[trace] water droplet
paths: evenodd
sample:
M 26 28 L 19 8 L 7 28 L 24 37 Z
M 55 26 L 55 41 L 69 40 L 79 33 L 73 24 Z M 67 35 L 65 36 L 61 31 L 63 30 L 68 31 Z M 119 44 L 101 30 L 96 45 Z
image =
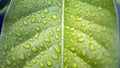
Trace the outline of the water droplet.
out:
M 87 25 L 85 24 L 81 24 L 82 27 L 85 27 Z
M 13 61 L 16 61 L 16 58 L 14 57 L 12 57 Z
M 46 14 L 49 13 L 49 9 L 47 8 L 45 8 L 44 10 L 44 14 L 45 12 Z
M 36 17 L 32 18 L 31 22 L 34 23 L 36 22 Z
M 101 16 L 104 16 L 106 14 L 102 13 Z
M 40 31 L 40 27 L 36 27 L 35 29 L 36 31 Z
M 38 48 L 36 47 L 32 47 L 32 52 L 37 52 L 38 50 Z
M 46 53 L 44 52 L 40 52 L 41 55 L 44 55 Z
M 41 42 L 40 47 L 44 47 L 44 44 L 42 43 Z
M 101 64 L 105 64 L 105 61 L 101 61 Z
M 49 0 L 48 3 L 49 6 L 52 5 L 52 0 Z
M 53 62 L 49 60 L 45 63 L 49 66 L 52 66 Z
M 45 2 L 45 0 L 41 0 L 41 3 L 44 4 Z
M 41 22 L 44 24 L 47 24 L 47 22 L 45 21 Z
M 32 56 L 30 53 L 26 54 L 30 57 Z
M 52 37 L 54 34 L 54 33 L 51 29 L 50 34 Z
M 40 63 L 40 67 L 43 68 L 44 68 L 44 64 L 42 63 Z
M 51 18 L 47 18 L 48 22 L 49 21 L 53 20 Z
M 11 65 L 13 63 L 9 60 L 6 60 L 7 65 Z
M 20 60 L 24 61 L 25 59 L 24 53 L 23 55 L 22 53 L 19 57 L 19 61 Z
M 54 55 L 52 56 L 54 60 L 57 60 L 59 58 L 58 55 Z
M 30 48 L 30 44 L 27 44 L 23 45 L 24 48 L 29 49 Z
M 59 47 L 55 47 L 55 51 L 58 53 L 60 53 L 60 48 Z
M 19 37 L 21 37 L 21 34 L 19 33 L 15 34 Z
M 86 54 L 84 50 L 82 53 L 82 56 L 85 56 Z
M 74 31 L 74 28 L 71 28 L 70 31 Z
M 73 63 L 72 67 L 75 68 L 77 68 L 77 64 L 75 63 Z
M 92 44 L 90 47 L 90 51 L 94 51 L 95 49 Z
M 34 6 L 36 9 L 38 7 L 38 3 L 37 2 Z
M 102 29 L 102 32 L 105 32 L 106 28 L 104 26 Z
M 42 21 L 39 19 L 38 22 L 39 23 Z
M 84 6 L 87 6 L 87 3 L 84 3 Z
M 60 32 L 60 28 L 56 28 L 56 31 L 59 32 Z
M 7 50 L 9 48 L 5 45 L 4 44 L 4 49 Z
M 58 41 L 59 38 L 57 34 L 56 35 L 55 37 Z
M 83 43 L 84 41 L 84 39 L 79 38 L 77 40 L 79 43 Z
M 33 42 L 35 40 L 33 39 L 29 39 L 30 42 Z
M 29 24 L 27 23 L 29 22 L 25 21 L 23 23 L 25 26 Z
M 78 7 L 78 5 L 74 5 L 74 9 Z
M 26 8 L 26 5 L 23 5 L 23 8 Z
M 44 14 L 40 17 L 45 18 L 47 16 Z
M 22 29 L 24 28 L 20 28 L 20 31 L 24 30 Z
M 54 20 L 58 17 L 56 15 L 52 15 L 52 17 Z
M 50 43 L 51 41 L 51 39 L 49 38 L 45 38 L 44 41 Z
M 12 52 L 15 50 L 13 46 L 11 49 L 11 53 Z
M 83 62 L 83 59 L 80 59 L 80 62 Z
M 95 60 L 99 60 L 100 58 L 101 57 L 96 57 Z
M 73 31 L 72 35 L 75 36 L 75 33 Z
M 101 48 L 103 46 L 99 45 L 98 44 L 98 48 Z
M 75 51 L 75 48 L 73 47 L 72 46 L 71 51 Z
M 98 7 L 98 9 L 100 12 L 102 8 L 100 7 Z
M 26 65 L 27 66 L 31 67 L 33 65 L 31 63 L 27 62 Z
M 37 61 L 33 59 L 32 61 L 35 65 L 37 62 Z

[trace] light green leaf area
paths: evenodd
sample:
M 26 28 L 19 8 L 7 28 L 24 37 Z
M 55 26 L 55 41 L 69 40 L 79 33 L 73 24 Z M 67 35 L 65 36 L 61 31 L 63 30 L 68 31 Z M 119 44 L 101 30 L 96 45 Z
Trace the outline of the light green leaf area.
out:
M 120 0 L 116 0 L 118 4 L 120 4 Z
M 0 40 L 0 68 L 117 68 L 118 66 L 118 34 L 118 28 L 117 21 L 114 4 L 113 0 L 110 1 L 108 0 L 57 0 L 12 0 L 9 6 L 9 8 L 4 20 L 4 23 L 2 28 L 2 32 Z

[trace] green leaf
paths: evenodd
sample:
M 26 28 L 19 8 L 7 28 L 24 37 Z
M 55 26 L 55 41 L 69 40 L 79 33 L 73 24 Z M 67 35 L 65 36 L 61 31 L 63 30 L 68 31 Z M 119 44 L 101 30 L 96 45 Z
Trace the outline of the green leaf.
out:
M 118 66 L 118 46 L 118 29 L 114 4 L 112 0 L 111 1 L 107 0 L 93 0 L 95 1 L 87 0 L 36 0 L 38 1 L 32 0 L 12 0 L 9 6 L 9 8 L 4 20 L 4 23 L 2 28 L 2 32 L 0 40 L 0 68 L 117 68 Z

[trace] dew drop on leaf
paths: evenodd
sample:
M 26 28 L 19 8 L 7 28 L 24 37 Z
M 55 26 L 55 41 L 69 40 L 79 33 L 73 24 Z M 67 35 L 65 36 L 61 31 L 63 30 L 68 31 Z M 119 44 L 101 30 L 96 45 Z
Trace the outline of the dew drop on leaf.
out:
M 34 48 L 33 46 L 31 50 L 33 51 L 31 52 L 37 52 L 38 50 L 38 48 L 34 46 Z
M 54 55 L 52 56 L 54 60 L 57 60 L 58 59 L 58 55 Z
M 44 14 L 40 16 L 43 18 L 45 18 L 47 16 Z
M 31 67 L 33 65 L 31 63 L 27 62 L 26 65 L 27 66 Z
M 25 61 L 23 60 L 25 60 L 25 56 L 26 55 L 22 54 L 19 56 L 19 60 Z
M 59 32 L 60 32 L 60 28 L 56 28 L 56 31 Z
M 11 49 L 11 53 L 12 52 L 15 50 L 13 46 Z
M 54 33 L 51 29 L 50 34 L 52 37 L 54 34 Z
M 82 43 L 86 40 L 79 38 L 77 39 L 78 43 Z
M 94 51 L 95 49 L 91 44 L 90 49 L 90 51 Z
M 75 68 L 77 68 L 77 64 L 75 63 L 73 63 L 72 67 Z
M 54 19 L 54 20 L 58 17 L 55 15 L 56 14 L 52 15 L 52 19 Z
M 41 3 L 44 4 L 45 2 L 45 0 L 41 0 Z
M 71 51 L 75 51 L 75 48 L 73 47 L 72 46 Z
M 59 47 L 55 47 L 55 51 L 58 53 L 60 53 L 60 48 Z
M 40 31 L 40 27 L 35 27 L 36 32 L 37 31 Z
M 33 17 L 31 21 L 33 23 L 37 22 L 36 21 L 36 17 Z
M 32 61 L 35 65 L 37 62 L 37 61 L 33 59 Z
M 40 67 L 43 68 L 44 68 L 44 64 L 43 63 L 39 63 Z
M 13 61 L 16 61 L 16 58 L 14 57 L 12 57 Z
M 48 4 L 49 6 L 52 5 L 52 0 L 48 0 Z
M 98 7 L 98 9 L 100 12 L 102 8 L 100 7 Z
M 15 34 L 19 37 L 21 37 L 21 34 L 19 33 Z
M 29 57 L 33 56 L 29 53 L 26 55 Z
M 44 11 L 45 14 L 49 13 L 49 9 L 47 8 L 45 8 Z
M 53 62 L 50 60 L 49 60 L 46 62 L 47 66 L 52 66 Z
M 42 21 L 39 19 L 38 22 L 39 23 Z
M 12 62 L 10 60 L 6 60 L 7 65 L 12 65 Z
M 29 49 L 30 48 L 30 44 L 27 44 L 23 45 L 24 48 Z
M 42 21 L 43 24 L 47 24 L 47 22 L 46 21 Z
M 45 38 L 44 41 L 50 43 L 51 41 L 51 39 L 49 38 Z
M 29 24 L 27 23 L 29 22 L 25 21 L 23 23 L 25 26 Z
M 56 33 L 55 37 L 58 41 L 59 37 Z

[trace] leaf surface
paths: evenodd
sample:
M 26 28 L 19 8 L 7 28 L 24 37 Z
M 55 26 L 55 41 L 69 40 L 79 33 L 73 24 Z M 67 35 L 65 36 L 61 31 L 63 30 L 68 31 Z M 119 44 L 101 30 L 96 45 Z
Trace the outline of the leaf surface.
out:
M 36 0 L 38 1 L 32 0 L 12 0 L 9 6 L 9 9 L 5 17 L 0 40 L 0 68 L 117 68 L 118 64 L 118 32 L 115 10 L 113 1 L 105 0 L 98 0 L 94 1 L 88 0 L 56 0 Z

